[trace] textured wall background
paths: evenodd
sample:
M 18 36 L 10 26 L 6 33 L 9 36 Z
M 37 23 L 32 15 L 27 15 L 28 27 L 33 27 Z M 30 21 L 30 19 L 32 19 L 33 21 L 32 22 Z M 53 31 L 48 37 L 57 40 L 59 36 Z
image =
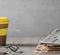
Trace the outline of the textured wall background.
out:
M 35 36 L 39 37 L 41 35 L 47 35 L 48 32 L 54 30 L 56 28 L 60 28 L 60 0 L 0 0 L 0 16 L 5 16 L 9 17 L 10 22 L 9 27 L 9 31 L 8 36 L 10 37 L 14 36 L 12 37 L 17 37 L 15 36 L 20 37 L 37 37 Z

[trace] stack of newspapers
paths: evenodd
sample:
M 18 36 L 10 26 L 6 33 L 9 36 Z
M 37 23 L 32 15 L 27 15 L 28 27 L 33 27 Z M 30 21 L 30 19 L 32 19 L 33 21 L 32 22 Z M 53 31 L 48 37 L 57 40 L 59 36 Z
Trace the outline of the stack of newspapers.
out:
M 60 30 L 59 29 L 55 29 L 54 31 L 49 34 L 46 38 L 39 42 L 38 46 L 36 47 L 35 52 L 49 52 L 56 51 L 60 51 Z

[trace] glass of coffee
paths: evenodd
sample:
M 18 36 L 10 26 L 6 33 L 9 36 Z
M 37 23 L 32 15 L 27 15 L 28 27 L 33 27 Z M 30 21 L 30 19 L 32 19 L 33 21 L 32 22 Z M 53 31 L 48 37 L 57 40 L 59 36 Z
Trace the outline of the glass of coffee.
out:
M 0 46 L 5 46 L 6 44 L 6 39 L 8 31 L 8 25 L 9 21 L 7 17 L 0 17 Z

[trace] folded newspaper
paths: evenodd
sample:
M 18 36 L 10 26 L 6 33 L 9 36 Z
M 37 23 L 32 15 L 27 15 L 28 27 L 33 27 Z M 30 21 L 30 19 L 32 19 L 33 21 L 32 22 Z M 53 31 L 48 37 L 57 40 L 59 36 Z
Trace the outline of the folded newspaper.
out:
M 23 53 L 23 50 L 22 52 L 19 46 L 0 46 L 0 55 L 19 55 Z
M 59 29 L 55 29 L 54 31 L 49 34 L 46 38 L 41 41 L 40 42 L 37 47 L 36 46 L 35 52 L 47 52 L 56 51 L 60 51 L 60 30 Z

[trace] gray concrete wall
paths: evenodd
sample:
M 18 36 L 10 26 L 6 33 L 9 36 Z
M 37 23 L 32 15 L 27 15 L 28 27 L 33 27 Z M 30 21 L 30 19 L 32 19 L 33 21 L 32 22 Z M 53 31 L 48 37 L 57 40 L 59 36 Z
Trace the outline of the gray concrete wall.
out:
M 12 37 L 16 36 L 15 37 L 17 36 L 18 37 L 39 37 L 41 35 L 47 35 L 47 33 L 55 29 L 56 28 L 60 28 L 60 0 L 0 0 L 0 16 L 7 16 L 9 18 L 10 22 L 9 27 L 9 31 L 8 36 L 10 37 L 14 36 Z

